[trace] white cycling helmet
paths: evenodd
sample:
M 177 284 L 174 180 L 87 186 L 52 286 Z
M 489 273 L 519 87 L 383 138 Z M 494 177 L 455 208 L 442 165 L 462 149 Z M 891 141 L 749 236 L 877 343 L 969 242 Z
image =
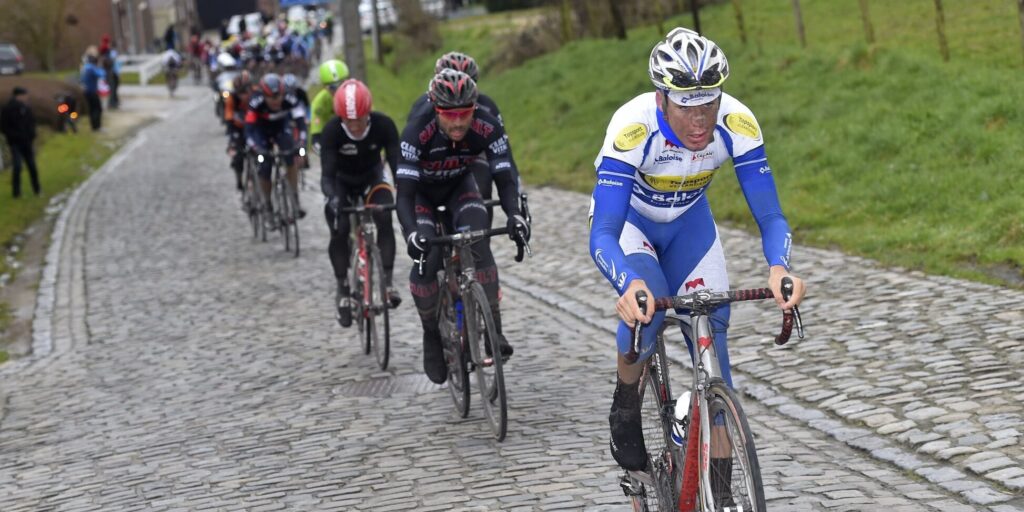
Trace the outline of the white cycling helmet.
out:
M 226 52 L 221 52 L 217 57 L 217 62 L 220 67 L 225 68 L 232 68 L 236 66 L 236 61 L 230 54 Z
M 721 85 L 728 78 L 729 68 L 727 60 L 722 50 L 712 41 L 689 29 L 679 27 L 674 29 L 652 49 L 649 64 L 649 75 L 654 85 L 660 90 L 665 91 L 675 103 L 686 106 L 707 103 L 717 98 L 721 93 Z

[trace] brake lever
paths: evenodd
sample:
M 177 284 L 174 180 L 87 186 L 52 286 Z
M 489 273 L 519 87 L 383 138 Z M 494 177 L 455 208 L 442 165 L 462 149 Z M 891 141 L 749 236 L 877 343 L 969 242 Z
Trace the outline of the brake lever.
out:
M 787 301 L 791 298 L 794 288 L 794 284 L 791 278 L 787 276 L 782 279 L 781 284 L 781 290 L 784 300 Z M 794 306 L 791 310 L 799 339 L 804 339 L 804 332 L 801 318 L 798 307 Z

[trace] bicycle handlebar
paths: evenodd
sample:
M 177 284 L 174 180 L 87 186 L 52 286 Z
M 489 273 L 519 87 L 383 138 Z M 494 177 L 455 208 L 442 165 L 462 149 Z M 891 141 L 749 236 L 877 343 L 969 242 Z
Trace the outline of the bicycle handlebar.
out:
M 770 299 L 775 297 L 770 288 L 730 290 L 725 292 L 713 292 L 705 290 L 698 291 L 688 295 L 664 297 L 655 299 L 654 304 L 655 311 L 674 309 L 688 309 L 709 310 L 719 306 L 734 302 Z M 783 345 L 789 341 L 795 323 L 797 330 L 798 338 L 803 339 L 804 333 L 799 311 L 796 306 L 791 309 L 783 312 L 783 321 L 781 329 L 774 341 L 776 345 Z M 630 364 L 634 364 L 639 357 L 642 323 L 637 321 L 632 328 L 632 341 L 629 351 L 623 357 Z M 792 294 L 794 284 L 789 277 L 784 277 L 782 281 L 782 290 L 783 298 L 788 301 Z M 646 293 L 641 290 L 636 293 L 636 298 L 642 312 L 646 314 L 648 301 Z
M 508 227 L 499 227 L 472 231 L 462 232 L 431 238 L 429 242 L 430 245 L 469 245 L 481 239 L 509 233 Z M 516 263 L 523 261 L 524 255 L 524 251 L 532 257 L 532 251 L 527 241 L 522 244 L 517 244 L 517 253 L 515 259 Z M 425 253 L 418 259 L 414 260 L 418 267 L 419 276 L 423 276 L 423 267 L 426 257 Z M 421 242 L 428 243 L 426 240 L 421 239 Z

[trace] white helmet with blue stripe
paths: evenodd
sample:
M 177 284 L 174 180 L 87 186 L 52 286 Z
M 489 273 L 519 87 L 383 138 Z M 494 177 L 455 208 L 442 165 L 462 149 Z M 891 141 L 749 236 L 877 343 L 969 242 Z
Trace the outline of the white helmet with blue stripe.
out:
M 693 97 L 696 102 L 709 97 L 707 93 L 688 92 L 719 88 L 729 75 L 728 62 L 722 50 L 712 41 L 689 29 L 679 27 L 674 29 L 652 49 L 649 64 L 649 75 L 653 83 L 658 89 L 667 92 L 678 104 L 683 97 Z M 715 93 L 708 102 L 712 100 L 719 94 Z

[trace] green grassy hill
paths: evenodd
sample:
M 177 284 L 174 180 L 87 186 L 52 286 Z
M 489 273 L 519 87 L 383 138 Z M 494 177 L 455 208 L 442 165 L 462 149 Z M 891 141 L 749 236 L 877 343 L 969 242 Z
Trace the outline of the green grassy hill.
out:
M 742 1 L 750 40 L 742 44 L 730 3 L 702 9 L 702 30 L 725 50 L 733 70 L 725 89 L 752 108 L 763 129 L 784 208 L 798 242 L 840 249 L 895 265 L 1021 287 L 1024 282 L 1024 183 L 1019 167 L 1024 153 L 1022 62 L 1020 27 L 1014 2 L 998 0 L 945 0 L 946 24 L 952 61 L 943 63 L 938 50 L 933 2 L 871 2 L 877 44 L 867 46 L 856 0 L 803 0 L 808 49 L 798 47 L 790 0 Z M 515 154 L 528 183 L 554 185 L 587 192 L 593 187 L 593 162 L 611 115 L 623 102 L 651 88 L 645 72 L 648 53 L 660 35 L 655 27 L 632 29 L 627 40 L 580 40 L 497 76 L 482 70 L 481 89 L 497 101 L 507 122 Z M 403 121 L 411 101 L 424 90 L 433 66 L 433 55 L 395 74 L 382 67 L 372 67 L 370 79 L 378 107 Z M 445 28 L 445 49 L 461 49 L 485 64 L 500 42 L 503 23 L 463 21 Z M 712 206 L 718 219 L 756 230 L 734 178 L 721 172 L 710 190 Z M 689 16 L 672 19 L 664 27 L 689 24 Z

